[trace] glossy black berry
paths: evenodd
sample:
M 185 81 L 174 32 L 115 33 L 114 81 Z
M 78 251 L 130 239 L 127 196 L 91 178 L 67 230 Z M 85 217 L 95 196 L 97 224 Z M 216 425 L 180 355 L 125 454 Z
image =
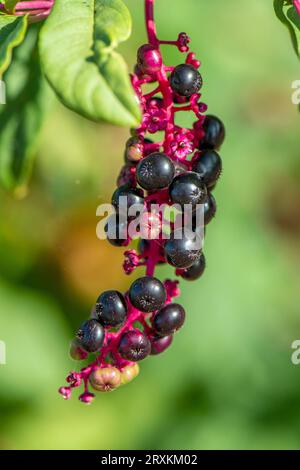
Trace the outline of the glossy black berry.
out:
M 145 313 L 152 312 L 162 307 L 166 300 L 167 294 L 164 286 L 161 281 L 153 277 L 149 276 L 145 276 L 137 279 L 131 286 L 129 292 L 129 297 L 132 304 L 135 308 Z
M 206 225 L 211 222 L 211 221 L 214 217 L 216 213 L 217 208 L 216 203 L 216 201 L 214 197 L 211 193 L 208 193 L 207 196 L 206 200 L 204 202 L 204 224 Z
M 177 268 L 188 268 L 196 261 L 200 258 L 201 254 L 202 242 L 200 237 L 193 234 L 189 235 L 183 233 L 181 229 L 178 229 L 171 233 L 170 238 L 165 242 L 164 247 L 164 254 L 167 262 L 171 265 Z
M 205 257 L 203 253 L 202 253 L 199 259 L 190 267 L 181 272 L 180 275 L 182 278 L 188 281 L 192 281 L 196 280 L 201 277 L 204 272 L 206 264 Z
M 79 329 L 76 336 L 78 341 L 79 346 L 84 350 L 88 352 L 95 352 L 100 349 L 104 341 L 105 333 L 104 329 L 98 321 L 94 319 L 91 319 L 84 322 Z
M 123 247 L 128 245 L 128 229 L 127 220 L 124 216 L 120 216 L 117 214 L 112 214 L 108 219 L 104 229 L 106 234 L 107 240 L 114 246 L 119 247 Z
M 185 318 L 185 311 L 181 305 L 174 303 L 170 303 L 165 306 L 160 310 L 156 313 L 152 321 L 152 325 L 158 335 L 163 336 L 169 335 L 175 332 L 180 329 L 184 322 Z
M 162 153 L 152 153 L 140 161 L 137 166 L 136 174 L 137 180 L 141 187 L 147 190 L 151 190 L 153 191 L 162 189 L 168 187 L 172 181 L 175 173 L 175 169 L 174 165 L 172 161 L 166 154 Z
M 115 327 L 121 325 L 125 321 L 127 313 L 127 307 L 125 299 L 121 293 L 117 291 L 113 290 L 109 290 L 102 293 L 97 300 L 96 305 L 96 312 L 98 321 L 105 327 Z
M 222 144 L 225 138 L 225 129 L 224 125 L 221 120 L 217 117 L 212 115 L 207 115 L 204 121 L 203 125 L 203 129 L 205 133 L 204 138 L 200 142 L 199 149 L 219 149 Z
M 156 355 L 160 354 L 166 350 L 171 344 L 173 340 L 173 335 L 163 336 L 163 337 L 156 335 L 150 338 L 151 346 L 151 355 Z
M 131 330 L 124 333 L 121 337 L 118 348 L 118 351 L 123 358 L 129 361 L 138 361 L 142 360 L 150 354 L 151 350 L 151 344 L 147 336 L 142 332 L 138 330 Z
M 189 64 L 180 64 L 172 71 L 170 79 L 171 89 L 177 94 L 181 96 L 189 97 L 193 94 L 198 92 L 202 86 L 203 81 L 201 75 L 196 69 L 196 68 Z
M 193 172 L 189 172 L 177 175 L 170 186 L 169 191 L 170 197 L 173 203 L 176 203 L 182 205 L 187 204 L 191 204 L 192 206 L 203 203 L 206 197 L 207 192 L 206 187 L 197 173 Z
M 212 150 L 206 150 L 200 154 L 198 160 L 194 163 L 193 167 L 193 171 L 199 174 L 202 180 L 207 187 L 211 187 L 215 185 L 217 181 L 220 176 L 222 169 L 222 163 L 221 159 L 219 155 L 216 151 Z
M 122 208 L 126 209 L 125 205 L 127 200 L 127 209 L 133 205 L 143 205 L 144 203 L 143 191 L 138 188 L 134 188 L 129 185 L 125 184 L 125 185 L 121 186 L 114 191 L 112 198 L 112 205 L 117 209 L 122 210 Z M 125 197 L 128 199 L 119 199 Z

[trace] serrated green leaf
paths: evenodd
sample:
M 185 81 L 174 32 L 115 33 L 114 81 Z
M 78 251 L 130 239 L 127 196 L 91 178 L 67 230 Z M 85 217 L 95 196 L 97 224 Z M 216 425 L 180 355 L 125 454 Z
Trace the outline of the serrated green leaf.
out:
M 72 110 L 94 121 L 103 121 L 119 125 L 130 126 L 137 126 L 140 119 L 140 111 L 138 103 L 131 86 L 126 65 L 123 58 L 113 49 L 121 42 L 129 37 L 131 30 L 131 18 L 127 8 L 121 0 L 56 0 L 53 10 L 42 29 L 40 37 L 40 49 L 43 68 L 46 76 L 51 85 L 63 103 Z
M 300 17 L 297 12 L 294 5 L 290 1 L 288 2 L 285 0 L 274 0 L 274 9 L 277 16 L 282 23 L 286 25 L 289 30 L 291 37 L 294 49 L 298 57 L 300 58 Z
M 4 76 L 7 92 L 6 105 L 0 105 L 0 182 L 8 189 L 13 189 L 25 183 L 29 177 L 33 159 L 36 149 L 37 141 L 45 113 L 48 108 L 49 98 L 49 90 L 46 82 L 42 76 L 40 66 L 37 45 L 37 37 L 38 27 L 32 26 L 29 31 L 23 44 L 16 49 L 12 64 Z
M 0 14 L 0 78 L 8 67 L 11 61 L 12 53 L 13 48 L 19 45 L 23 41 L 27 27 L 27 16 L 23 16 L 17 17 L 8 15 Z

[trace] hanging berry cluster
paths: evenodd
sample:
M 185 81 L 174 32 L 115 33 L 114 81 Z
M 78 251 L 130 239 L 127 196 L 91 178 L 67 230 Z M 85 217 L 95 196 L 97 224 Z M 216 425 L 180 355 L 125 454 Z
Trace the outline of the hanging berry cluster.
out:
M 129 275 L 138 266 L 146 266 L 146 275 L 134 281 L 126 294 L 111 290 L 102 293 L 97 300 L 90 319 L 82 324 L 71 346 L 71 355 L 74 359 L 83 360 L 92 352 L 97 356 L 90 365 L 77 372 L 71 372 L 67 378 L 68 385 L 59 390 L 66 400 L 70 397 L 72 389 L 83 384 L 84 390 L 78 399 L 89 404 L 95 395 L 89 391 L 89 385 L 96 391 L 111 391 L 135 378 L 139 371 L 138 363 L 149 355 L 160 354 L 170 346 L 175 332 L 181 328 L 185 319 L 185 311 L 181 305 L 172 301 L 180 294 L 177 280 L 167 280 L 163 283 L 154 277 L 155 265 L 166 262 L 176 268 L 176 275 L 188 280 L 196 280 L 204 273 L 205 259 L 201 248 L 195 249 L 189 237 L 176 237 L 174 230 L 166 241 L 162 235 L 161 215 L 151 213 L 151 206 L 154 202 L 161 204 L 188 204 L 195 208 L 200 204 L 204 209 L 204 225 L 208 224 L 216 213 L 216 204 L 212 192 L 221 173 L 221 159 L 217 152 L 225 137 L 224 125 L 217 117 L 205 114 L 207 107 L 200 100 L 201 96 L 202 78 L 198 70 L 200 63 L 189 50 L 189 37 L 184 33 L 180 33 L 176 41 L 161 41 L 157 38 L 153 16 L 153 0 L 145 0 L 145 8 L 148 43 L 138 49 L 136 70 L 132 76 L 132 84 L 140 103 L 143 116 L 141 126 L 133 131 L 125 150 L 125 162 L 118 179 L 118 187 L 111 198 L 116 214 L 109 218 L 106 227 L 108 241 L 115 246 L 127 246 L 131 240 L 129 236 L 123 237 L 110 236 L 116 227 L 118 234 L 127 229 L 119 200 L 121 196 L 126 196 L 128 208 L 138 203 L 146 209 L 143 220 L 155 235 L 152 239 L 140 239 L 138 252 L 132 249 L 125 251 L 124 271 Z M 173 45 L 186 55 L 185 62 L 175 67 L 164 66 L 160 49 L 161 44 Z M 195 114 L 196 122 L 191 129 L 179 127 L 175 122 L 176 113 L 189 111 Z M 163 142 L 148 138 L 158 132 L 163 133 Z M 152 84 L 153 90 L 147 93 L 142 90 L 146 84 Z

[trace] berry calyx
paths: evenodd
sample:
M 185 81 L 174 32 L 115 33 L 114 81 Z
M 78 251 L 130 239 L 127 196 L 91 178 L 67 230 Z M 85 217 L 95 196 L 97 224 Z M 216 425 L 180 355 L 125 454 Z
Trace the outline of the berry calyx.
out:
M 166 154 L 162 153 L 152 153 L 140 161 L 137 166 L 136 175 L 137 180 L 140 186 L 145 189 L 149 191 L 155 191 L 166 188 L 169 186 L 173 179 L 175 173 L 175 169 L 174 165 L 172 161 Z
M 125 321 L 127 313 L 127 306 L 125 300 L 123 296 L 119 291 L 110 290 L 102 293 L 97 300 L 96 305 L 96 313 L 98 321 L 105 327 L 116 327 L 121 325 Z
M 171 74 L 170 80 L 170 84 L 173 91 L 180 96 L 189 97 L 194 94 L 199 92 L 201 88 L 203 83 L 201 75 L 196 69 L 196 68 L 189 64 L 180 64 L 174 68 Z
M 94 389 L 101 392 L 106 392 L 113 391 L 121 385 L 121 373 L 117 368 L 113 367 L 107 367 L 103 368 L 98 368 L 92 371 L 89 378 L 90 383 L 93 388 Z
M 219 149 L 221 146 L 225 138 L 225 128 L 223 122 L 217 117 L 213 115 L 207 115 L 203 123 L 203 130 L 205 134 L 203 138 L 200 142 L 199 149 Z
M 98 351 L 101 347 L 104 341 L 105 333 L 103 328 L 98 321 L 94 319 L 91 319 L 84 322 L 79 329 L 77 333 L 76 338 L 78 342 L 79 347 L 85 351 L 90 353 Z
M 143 73 L 152 75 L 152 74 L 157 72 L 161 69 L 162 65 L 162 58 L 159 50 L 150 44 L 144 44 L 138 49 L 137 56 L 137 64 L 139 68 Z
M 185 320 L 185 311 L 182 306 L 176 303 L 170 303 L 165 306 L 157 312 L 152 320 L 152 324 L 155 331 L 158 335 L 163 336 L 167 336 L 174 333 L 181 328 Z
M 142 332 L 138 330 L 132 330 L 124 333 L 121 337 L 118 349 L 119 352 L 122 357 L 127 360 L 136 362 L 144 359 L 150 354 L 151 350 L 151 344 L 149 340 L 146 335 Z
M 134 281 L 129 290 L 129 295 L 130 301 L 134 307 L 142 312 L 148 313 L 156 310 L 160 308 L 165 302 L 167 297 L 166 290 L 164 286 L 161 281 L 156 278 L 149 276 L 144 276 Z

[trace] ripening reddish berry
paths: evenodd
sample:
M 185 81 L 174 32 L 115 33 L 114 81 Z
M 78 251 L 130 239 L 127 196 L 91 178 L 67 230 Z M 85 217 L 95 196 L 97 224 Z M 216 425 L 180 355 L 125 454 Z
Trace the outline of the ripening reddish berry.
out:
M 162 64 L 162 58 L 159 50 L 155 48 L 149 44 L 145 44 L 139 48 L 137 54 L 137 64 L 139 68 L 143 73 L 152 75 L 154 73 L 160 71 Z
M 125 359 L 131 361 L 139 361 L 144 359 L 150 354 L 151 350 L 151 344 L 147 336 L 142 332 L 138 330 L 131 330 L 122 334 L 118 348 L 120 355 Z

